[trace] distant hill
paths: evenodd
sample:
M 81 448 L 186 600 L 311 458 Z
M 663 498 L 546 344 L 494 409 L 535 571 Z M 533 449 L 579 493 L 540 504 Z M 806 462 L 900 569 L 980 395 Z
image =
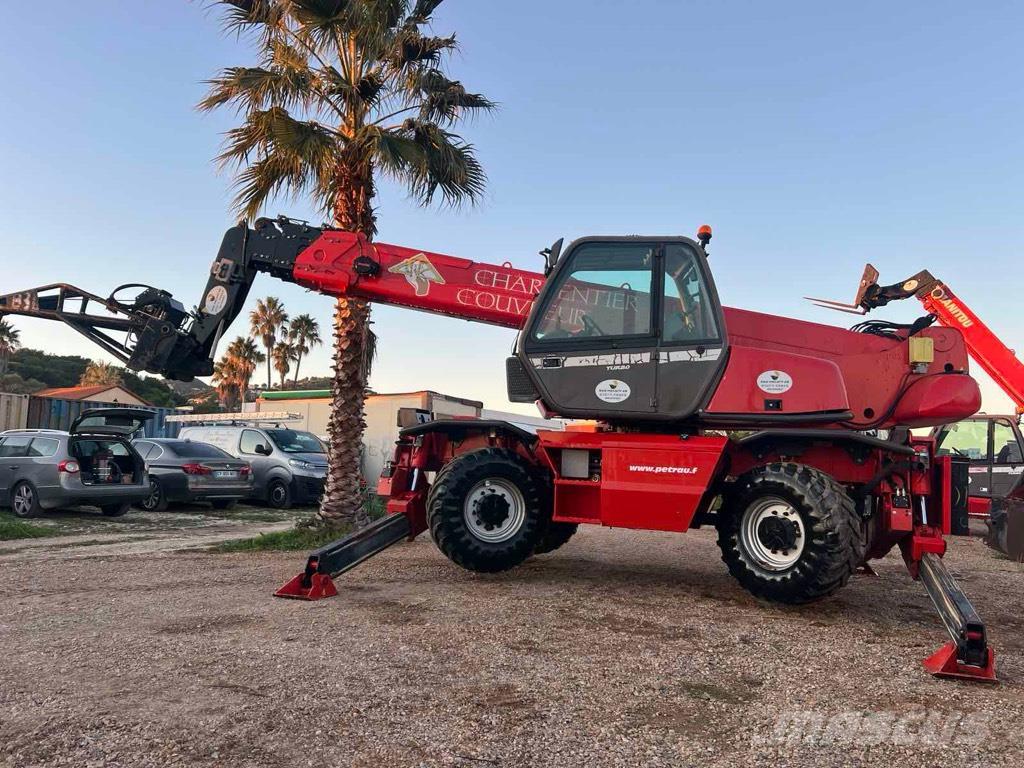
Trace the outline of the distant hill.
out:
M 78 356 L 55 355 L 42 351 L 28 348 L 18 350 L 11 355 L 8 373 L 0 377 L 0 391 L 21 394 L 32 394 L 46 388 L 76 386 L 91 360 Z M 185 404 L 188 398 L 173 388 L 162 378 L 148 375 L 142 376 L 126 369 L 121 369 L 122 382 L 126 388 L 156 406 L 172 407 Z M 193 382 L 206 390 L 211 389 L 201 382 Z

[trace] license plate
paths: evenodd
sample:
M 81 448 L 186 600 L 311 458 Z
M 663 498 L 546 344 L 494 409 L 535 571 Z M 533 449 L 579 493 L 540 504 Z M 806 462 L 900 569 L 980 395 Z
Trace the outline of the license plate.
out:
M 235 479 L 239 474 L 235 471 L 214 471 L 214 477 L 218 479 Z

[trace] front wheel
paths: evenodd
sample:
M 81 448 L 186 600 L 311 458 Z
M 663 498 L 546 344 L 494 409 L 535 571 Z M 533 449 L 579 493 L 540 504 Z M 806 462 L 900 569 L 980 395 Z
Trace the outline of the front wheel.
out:
M 778 602 L 796 604 L 809 602 L 831 595 L 847 583 L 849 577 L 864 558 L 864 526 L 853 501 L 842 486 L 828 475 L 810 467 L 793 463 L 776 463 L 754 469 L 742 476 L 724 496 L 717 523 L 719 547 L 732 575 L 755 596 Z
M 514 451 L 496 448 L 486 448 L 456 457 L 439 472 L 428 494 L 427 513 L 431 534 L 438 548 L 451 560 L 466 569 L 481 572 L 500 572 L 520 564 L 534 552 L 546 533 L 550 524 L 551 508 L 545 485 L 532 466 Z
M 292 504 L 290 491 L 287 483 L 281 480 L 273 480 L 268 484 L 267 495 L 267 501 L 270 506 L 276 509 L 286 510 L 290 508 Z
M 146 498 L 139 502 L 137 506 L 146 511 L 153 512 L 163 511 L 167 509 L 168 503 L 163 487 L 156 478 L 151 477 L 149 483 L 149 494 Z

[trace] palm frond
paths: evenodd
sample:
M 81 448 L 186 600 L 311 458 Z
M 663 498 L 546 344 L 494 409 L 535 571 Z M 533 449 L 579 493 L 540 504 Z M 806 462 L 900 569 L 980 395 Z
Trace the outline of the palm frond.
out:
M 368 140 L 382 171 L 406 184 L 412 197 L 424 205 L 431 203 L 439 191 L 445 205 L 456 206 L 468 202 L 472 203 L 479 200 L 485 189 L 486 175 L 475 156 L 474 148 L 457 136 L 430 122 L 419 120 L 407 120 L 400 127 L 369 132 Z
M 407 18 L 408 23 L 417 25 L 421 25 L 429 23 L 431 16 L 438 6 L 440 6 L 443 0 L 417 0 L 412 10 Z
M 236 67 L 223 70 L 219 76 L 206 82 L 210 87 L 208 94 L 196 107 L 202 111 L 209 111 L 226 104 L 234 103 L 239 110 L 259 110 L 274 106 L 289 108 L 309 105 L 312 97 L 310 86 L 311 75 L 308 71 L 296 70 L 269 69 L 261 67 Z
M 471 114 L 477 111 L 489 112 L 496 108 L 497 104 L 480 94 L 469 93 L 459 81 L 450 80 L 438 70 L 430 69 L 416 75 L 415 88 L 422 96 L 420 114 L 422 120 L 452 124 L 465 114 Z

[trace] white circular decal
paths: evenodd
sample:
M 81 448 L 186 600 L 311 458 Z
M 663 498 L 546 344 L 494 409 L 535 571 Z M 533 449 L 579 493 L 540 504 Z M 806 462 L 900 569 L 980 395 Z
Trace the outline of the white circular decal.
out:
M 625 400 L 631 395 L 631 390 L 629 386 L 626 382 L 615 379 L 610 379 L 599 382 L 595 388 L 595 394 L 602 401 L 610 403 L 617 403 Z
M 758 387 L 764 392 L 770 394 L 781 394 L 787 392 L 793 385 L 792 377 L 787 372 L 776 370 L 770 370 L 762 373 L 758 376 L 757 383 Z
M 228 299 L 226 288 L 222 286 L 216 286 L 210 290 L 206 296 L 204 304 L 204 311 L 211 315 L 218 315 L 225 309 Z

